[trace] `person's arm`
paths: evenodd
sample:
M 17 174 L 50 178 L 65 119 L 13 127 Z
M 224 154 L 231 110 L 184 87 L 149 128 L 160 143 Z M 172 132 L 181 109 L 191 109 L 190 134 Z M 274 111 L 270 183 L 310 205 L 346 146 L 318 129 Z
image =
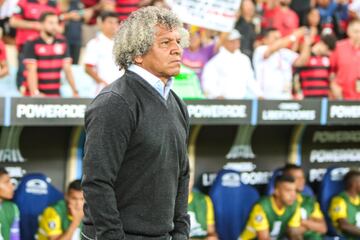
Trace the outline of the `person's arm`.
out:
M 79 96 L 78 93 L 72 71 L 71 66 L 71 59 L 65 59 L 64 62 L 63 68 L 66 78 L 69 83 L 71 88 L 72 88 L 74 98 Z
M 179 164 L 181 169 L 180 172 L 180 176 L 178 184 L 177 194 L 175 202 L 174 217 L 174 228 L 172 232 L 171 231 L 172 240 L 185 240 L 189 239 L 190 225 L 190 218 L 187 212 L 188 206 L 189 182 L 190 175 L 189 162 L 188 158 L 186 153 L 186 159 L 183 159 L 183 162 Z M 189 138 L 190 128 L 189 116 L 187 111 L 186 106 L 181 106 L 185 115 L 185 119 L 187 123 L 187 139 L 186 143 L 188 143 Z M 187 146 L 184 147 L 187 148 Z
M 7 57 L 5 44 L 0 40 L 0 78 L 5 77 L 9 72 L 9 70 L 7 62 Z M 0 32 L 0 38 L 2 34 Z
M 280 49 L 285 48 L 291 44 L 295 42 L 302 36 L 303 36 L 306 30 L 304 27 L 303 27 L 294 31 L 294 33 L 290 35 L 280 39 L 276 41 L 268 47 L 263 56 L 265 59 L 268 58 L 274 53 Z
M 253 209 L 250 215 L 250 220 L 251 224 L 256 232 L 256 236 L 258 240 L 271 240 L 270 233 L 270 226 L 265 213 L 261 205 L 257 204 Z
M 82 185 L 86 204 L 96 231 L 96 239 L 117 240 L 126 239 L 117 205 L 116 194 L 114 190 L 114 186 L 124 158 L 132 132 L 135 127 L 134 115 L 130 109 L 124 98 L 110 92 L 99 95 L 88 108 L 85 115 L 85 129 L 86 133 L 85 152 L 83 167 L 83 172 Z
M 289 227 L 287 232 L 288 234 L 289 239 L 292 240 L 302 240 L 303 238 L 303 234 L 300 227 L 296 228 Z
M 41 30 L 41 26 L 40 22 L 34 21 L 30 21 L 18 18 L 19 17 L 13 16 L 12 15 L 9 22 L 11 27 L 18 29 L 19 28 L 24 29 L 28 29 L 40 31 Z
M 302 220 L 302 224 L 301 222 L 302 227 L 304 227 L 306 231 L 313 231 L 317 232 L 321 234 L 325 234 L 327 232 L 327 228 L 325 220 L 320 208 L 320 206 L 318 202 L 316 202 L 314 206 L 314 209 L 309 218 L 309 219 Z
M 294 213 L 287 226 L 287 234 L 290 240 L 302 240 L 303 238 L 303 232 L 301 228 L 301 210 L 299 205 L 297 205 L 297 207 Z
M 306 36 L 303 44 L 301 47 L 300 55 L 299 56 L 295 61 L 293 64 L 294 67 L 300 67 L 305 65 L 308 61 L 311 55 L 311 45 L 312 43 L 311 38 L 310 36 Z
M 94 40 L 90 40 L 86 46 L 85 55 L 84 54 L 85 71 L 89 76 L 93 78 L 96 83 L 99 84 L 108 85 L 106 81 L 99 76 L 97 72 L 94 68 L 98 63 L 98 61 L 101 61 L 98 54 L 99 51 L 98 46 Z
M 94 79 L 97 84 L 101 84 L 108 85 L 108 83 L 101 78 L 100 77 L 97 73 L 95 69 L 94 70 L 94 66 L 89 64 L 85 64 L 85 72 Z
M 338 79 L 337 79 L 338 63 L 338 49 L 336 48 L 332 53 L 330 56 L 331 69 L 330 78 L 329 76 L 330 84 L 330 90 L 333 97 L 337 100 L 341 100 L 343 97 L 342 87 L 341 86 L 338 81 L 340 80 Z
M 271 240 L 271 239 L 270 235 L 269 230 L 264 230 L 260 231 L 257 231 L 257 239 L 260 240 Z
M 305 229 L 305 231 L 313 231 L 321 234 L 325 234 L 327 231 L 326 223 L 325 223 L 324 219 L 314 218 L 309 218 L 311 219 L 302 220 L 302 225 Z
M 206 209 L 207 217 L 206 215 L 207 227 L 207 240 L 218 240 L 218 237 L 216 231 L 215 224 L 214 209 L 213 204 L 209 196 L 206 196 L 205 199 L 207 208 Z
M 29 93 L 30 91 L 30 96 L 36 96 L 41 97 L 39 96 L 44 96 L 44 94 L 40 93 L 38 89 L 38 84 L 37 67 L 37 63 L 34 61 L 28 61 L 25 63 L 25 67 L 27 72 L 27 76 L 26 80 L 28 85 Z
M 8 76 L 9 71 L 7 61 L 5 60 L 1 61 L 0 62 L 0 78 L 2 78 L 6 76 L 7 74 Z
M 66 231 L 60 235 L 54 236 L 50 236 L 49 235 L 48 240 L 72 240 L 74 234 L 79 227 L 81 223 L 84 216 L 84 213 L 82 208 L 79 209 L 73 206 L 69 206 L 70 215 L 72 216 L 72 221 L 68 228 L 69 229 L 64 230 Z
M 360 237 L 360 228 L 356 227 L 357 226 L 350 224 L 345 218 L 341 218 L 337 220 L 338 224 L 339 227 L 342 232 L 355 236 Z

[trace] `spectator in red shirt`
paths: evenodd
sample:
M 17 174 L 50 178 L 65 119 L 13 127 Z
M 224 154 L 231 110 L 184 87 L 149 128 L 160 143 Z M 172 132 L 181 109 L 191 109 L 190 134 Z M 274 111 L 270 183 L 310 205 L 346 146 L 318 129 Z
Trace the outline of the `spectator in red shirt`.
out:
M 17 29 L 16 35 L 16 39 L 15 39 L 19 54 L 18 55 L 18 61 L 19 65 L 17 75 L 17 86 L 20 87 L 24 81 L 23 74 L 24 70 L 23 59 L 23 54 L 22 50 L 25 43 L 29 40 L 34 38 L 38 36 L 41 29 L 41 25 L 39 21 L 40 16 L 45 12 L 52 12 L 57 15 L 60 15 L 60 11 L 61 12 L 56 0 L 20 0 L 17 6 L 17 8 L 14 14 L 10 20 L 10 25 Z M 74 12 L 70 12 L 62 15 L 62 20 L 69 20 L 74 19 L 76 20 L 80 17 Z M 63 32 L 63 28 L 60 24 L 57 29 L 58 33 Z
M 331 84 L 335 99 L 356 100 L 360 100 L 360 19 L 351 21 L 349 25 L 347 31 L 349 38 L 342 40 L 338 42 L 336 48 L 331 57 L 331 61 L 332 71 L 334 74 L 334 78 Z
M 56 97 L 60 96 L 60 84 L 61 70 L 63 70 L 70 85 L 73 91 L 73 96 L 78 96 L 78 93 L 76 89 L 71 69 L 71 59 L 69 55 L 68 47 L 64 38 L 56 36 L 59 25 L 58 17 L 53 12 L 45 12 L 40 16 L 41 29 L 40 36 L 31 41 L 27 42 L 24 47 L 24 61 L 26 68 L 25 74 L 26 80 L 23 85 L 24 89 L 23 94 L 29 96 L 38 96 L 36 97 L 51 96 Z
M 291 0 L 278 0 L 276 3 L 274 8 L 269 8 L 265 9 L 263 18 L 262 27 L 265 28 L 275 28 L 279 30 L 282 36 L 286 36 L 289 35 L 295 30 L 299 27 L 299 18 L 297 14 L 292 10 L 290 9 L 289 5 L 291 4 Z
M 327 35 L 322 35 L 320 40 L 311 47 L 311 56 L 309 53 L 307 61 L 297 67 L 297 71 L 299 74 L 302 93 L 302 97 L 309 98 L 329 97 L 330 65 L 330 53 L 334 50 L 336 43 L 336 37 L 331 34 L 325 34 Z
M 5 45 L 1 39 L 1 33 L 0 35 L 0 78 L 2 78 L 8 74 L 8 67 L 6 57 L 6 52 Z
M 127 18 L 132 12 L 137 10 L 140 6 L 140 4 L 141 0 L 116 0 L 116 3 L 115 10 L 118 15 L 120 21 L 127 19 Z
M 41 29 L 41 25 L 39 21 L 38 21 L 40 17 L 43 12 L 53 12 L 58 15 L 60 14 L 60 10 L 57 4 L 56 0 L 20 0 L 18 4 L 17 8 L 13 16 L 11 17 L 10 22 L 11 26 L 17 29 L 16 38 L 16 44 L 20 53 L 25 42 L 35 36 L 38 36 L 39 32 Z

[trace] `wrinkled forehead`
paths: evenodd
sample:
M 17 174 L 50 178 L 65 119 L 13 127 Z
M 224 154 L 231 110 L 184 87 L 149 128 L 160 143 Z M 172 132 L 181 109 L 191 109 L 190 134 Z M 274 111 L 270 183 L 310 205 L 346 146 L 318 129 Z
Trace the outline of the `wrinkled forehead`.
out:
M 178 27 L 170 28 L 168 26 L 162 25 L 156 25 L 155 28 L 155 36 L 158 38 L 180 38 L 180 29 Z

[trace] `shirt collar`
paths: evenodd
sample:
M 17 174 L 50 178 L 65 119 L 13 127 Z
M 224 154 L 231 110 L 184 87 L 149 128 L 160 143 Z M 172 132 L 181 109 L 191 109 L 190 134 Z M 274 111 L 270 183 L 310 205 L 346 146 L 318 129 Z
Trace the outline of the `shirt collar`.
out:
M 173 78 L 169 78 L 166 84 L 160 79 L 148 71 L 137 65 L 133 64 L 127 69 L 137 74 L 141 77 L 153 87 L 165 100 L 167 99 L 173 84 Z
M 240 53 L 241 53 L 239 49 L 235 50 L 233 53 L 228 50 L 224 47 L 220 47 L 219 52 L 220 53 L 224 55 L 232 56 L 236 56 Z
M 98 34 L 98 36 L 100 39 L 100 40 L 104 41 L 113 42 L 113 39 L 109 38 L 101 32 Z
M 281 209 L 277 207 L 276 203 L 275 202 L 274 196 L 271 196 L 271 204 L 274 211 L 277 215 L 281 216 L 285 213 L 286 207 L 281 208 Z

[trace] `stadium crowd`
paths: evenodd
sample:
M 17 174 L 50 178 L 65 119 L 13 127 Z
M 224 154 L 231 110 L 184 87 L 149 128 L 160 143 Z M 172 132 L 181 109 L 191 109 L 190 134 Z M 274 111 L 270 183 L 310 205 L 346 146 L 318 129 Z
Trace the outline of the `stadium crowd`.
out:
M 183 51 L 182 72 L 175 78 L 174 91 L 186 99 L 212 98 L 217 99 L 242 99 L 246 98 L 299 100 L 305 98 L 327 97 L 331 99 L 360 100 L 360 74 L 358 66 L 360 62 L 360 0 L 242 0 L 237 15 L 237 20 L 233 30 L 229 33 L 218 32 L 198 26 L 187 25 L 190 35 L 190 46 Z M 61 72 L 65 74 L 71 94 L 66 96 L 95 96 L 102 88 L 120 77 L 123 73 L 114 63 L 112 54 L 113 38 L 119 26 L 129 15 L 133 11 L 141 7 L 151 5 L 167 8 L 171 8 L 171 1 L 150 0 L 0 0 L 0 24 L 2 31 L 2 41 L 0 41 L 0 76 L 4 82 L 11 81 L 7 86 L 14 87 L 22 96 L 53 97 L 62 96 L 61 87 L 65 85 Z M 87 77 L 91 79 L 90 84 L 95 85 L 90 92 L 82 93 L 89 83 L 83 79 Z M 7 55 L 4 41 L 8 47 L 15 44 L 17 51 L 11 51 L 12 56 Z M 11 70 L 17 68 L 17 76 Z M 2 89 L 1 94 L 8 93 Z
M 229 33 L 218 32 L 198 26 L 186 25 L 190 35 L 190 45 L 183 52 L 181 73 L 175 77 L 174 91 L 185 99 L 243 99 L 247 98 L 297 100 L 308 98 L 326 98 L 340 100 L 360 100 L 360 0 L 242 0 L 234 29 Z M 132 12 L 141 7 L 151 5 L 170 8 L 172 3 L 158 0 L 0 0 L 0 21 L 2 36 L 0 43 L 0 81 L 11 82 L 19 95 L 31 97 L 63 97 L 61 89 L 64 85 L 64 74 L 73 97 L 94 96 L 104 87 L 120 77 L 124 73 L 114 64 L 112 51 L 113 39 L 119 26 Z M 299 166 L 286 165 L 275 179 L 274 190 L 271 194 L 260 199 L 252 208 L 244 229 L 239 235 L 239 239 L 295 239 L 320 239 L 329 231 L 325 216 L 329 216 L 338 235 L 350 240 L 360 238 L 360 172 L 351 170 L 344 178 L 344 191 L 332 198 L 328 212 L 322 210 L 314 195 L 310 196 L 303 193 L 305 186 L 305 174 Z M 46 208 L 39 217 L 39 228 L 35 230 L 39 239 L 79 239 L 83 215 L 83 198 L 80 184 L 77 179 L 69 185 L 64 199 Z M 191 237 L 195 239 L 201 238 L 218 239 L 212 199 L 199 191 L 193 191 L 190 183 L 189 214 L 191 218 Z M 20 239 L 20 214 L 17 206 L 12 201 L 14 191 L 8 172 L 0 167 L 0 239 Z M 90 77 L 95 87 L 87 95 L 80 89 L 89 82 L 82 83 L 84 76 Z M 7 50 L 16 45 L 15 56 L 9 56 Z M 6 94 L 7 89 L 0 89 L 1 94 Z M 8 59 L 17 59 L 13 63 Z

